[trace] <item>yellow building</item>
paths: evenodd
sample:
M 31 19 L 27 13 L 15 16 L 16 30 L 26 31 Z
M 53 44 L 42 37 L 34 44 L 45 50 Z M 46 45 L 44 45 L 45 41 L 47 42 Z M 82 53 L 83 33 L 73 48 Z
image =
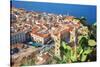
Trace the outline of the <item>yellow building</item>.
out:
M 76 35 L 75 34 L 75 28 L 71 31 L 70 32 L 70 42 L 74 42 L 75 40 Z
M 61 57 L 60 56 L 60 50 L 61 42 L 61 38 L 60 33 L 56 35 L 54 35 L 55 47 L 55 56 Z
M 67 29 L 68 28 L 63 28 L 59 26 L 60 27 L 52 27 L 51 36 L 53 39 L 55 43 L 55 57 L 56 55 L 59 59 L 61 55 L 60 56 L 61 51 L 60 53 L 61 40 L 66 40 L 66 38 L 69 38 L 69 34 L 67 33 L 69 33 Z

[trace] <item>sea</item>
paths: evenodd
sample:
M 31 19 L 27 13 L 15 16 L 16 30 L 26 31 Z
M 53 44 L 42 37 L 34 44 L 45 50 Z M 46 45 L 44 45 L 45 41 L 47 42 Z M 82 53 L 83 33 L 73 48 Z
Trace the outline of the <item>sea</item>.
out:
M 74 16 L 80 18 L 81 17 L 85 17 L 87 19 L 87 23 L 91 25 L 91 24 L 96 23 L 96 8 L 97 10 L 96 5 L 88 5 L 74 4 L 69 4 L 55 3 L 41 2 L 27 1 L 20 1 L 12 0 L 14 1 L 10 1 L 10 5 L 12 5 L 12 7 L 21 8 L 23 8 L 28 11 L 31 11 L 44 12 L 56 14 L 67 15 Z

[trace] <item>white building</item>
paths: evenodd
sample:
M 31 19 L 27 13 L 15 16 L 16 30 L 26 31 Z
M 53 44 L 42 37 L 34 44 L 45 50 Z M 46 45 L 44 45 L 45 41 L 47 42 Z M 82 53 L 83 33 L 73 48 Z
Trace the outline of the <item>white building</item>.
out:
M 28 38 L 29 38 L 26 33 L 25 31 L 20 31 L 22 32 L 12 33 L 10 36 L 10 43 L 13 44 L 25 42 L 27 39 Z

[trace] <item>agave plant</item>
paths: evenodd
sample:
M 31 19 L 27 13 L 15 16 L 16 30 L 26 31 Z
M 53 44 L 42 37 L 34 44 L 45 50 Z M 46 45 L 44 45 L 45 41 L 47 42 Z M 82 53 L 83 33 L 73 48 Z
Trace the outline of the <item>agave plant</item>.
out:
M 66 43 L 63 41 L 62 42 L 61 51 L 63 54 L 62 58 L 63 56 L 62 60 L 68 62 L 73 62 L 77 60 L 76 55 L 72 48 Z
M 89 39 L 85 38 L 87 37 L 82 37 L 79 43 L 79 46 L 77 50 L 78 50 L 78 54 L 80 58 L 80 61 L 86 61 L 89 54 L 91 54 L 93 51 L 93 49 L 96 44 L 95 40 Z
M 60 59 L 61 63 L 69 62 L 67 63 L 72 62 L 77 62 L 81 61 L 82 62 L 87 61 L 88 55 L 90 55 L 93 51 L 93 49 L 96 44 L 95 40 L 88 39 L 88 38 L 83 36 L 83 38 L 82 36 L 79 42 L 79 44 L 76 48 L 76 51 L 73 50 L 72 47 L 68 46 L 70 45 L 66 43 L 67 42 L 62 41 L 61 52 L 63 55 L 61 61 Z M 60 62 L 59 61 L 59 63 L 60 63 Z

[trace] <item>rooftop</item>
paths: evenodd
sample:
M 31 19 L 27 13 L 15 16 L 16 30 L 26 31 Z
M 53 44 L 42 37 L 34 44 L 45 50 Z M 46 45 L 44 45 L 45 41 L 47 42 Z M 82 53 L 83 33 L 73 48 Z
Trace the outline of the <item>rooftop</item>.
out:
M 10 29 L 11 27 L 11 35 L 13 33 L 22 32 L 20 31 L 30 30 L 31 28 L 32 32 L 30 33 L 37 35 L 41 37 L 48 37 L 50 34 L 53 28 L 55 29 L 54 32 L 55 33 L 57 33 L 58 31 L 58 33 L 64 30 L 68 31 L 68 32 L 72 31 L 70 30 L 74 28 L 72 27 L 77 27 L 77 29 L 80 25 L 80 21 L 74 18 L 76 17 L 72 16 L 65 16 L 53 14 L 41 12 L 40 13 L 38 12 L 26 11 L 23 9 L 12 8 L 12 10 L 13 14 L 18 16 L 17 20 L 16 18 L 17 22 L 13 23 L 12 22 Z M 16 12 L 20 14 L 19 15 L 17 14 L 16 13 Z
M 50 35 L 49 31 L 46 29 L 41 25 L 36 25 L 36 26 L 32 28 L 32 32 L 31 33 L 36 35 L 42 37 L 46 38 L 47 37 Z

